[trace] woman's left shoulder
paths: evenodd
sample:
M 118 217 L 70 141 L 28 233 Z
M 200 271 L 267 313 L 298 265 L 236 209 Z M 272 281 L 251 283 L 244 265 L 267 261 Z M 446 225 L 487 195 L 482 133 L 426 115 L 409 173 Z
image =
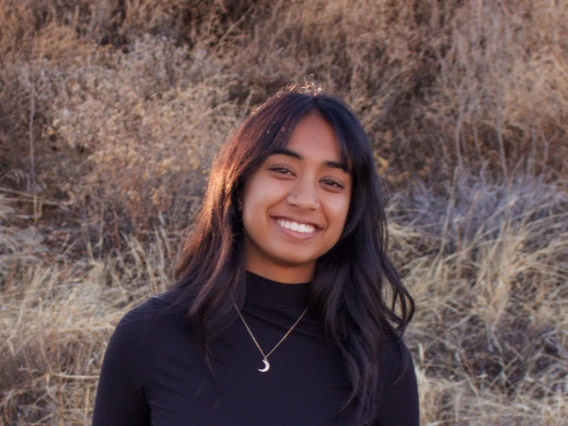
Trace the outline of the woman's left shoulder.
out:
M 410 350 L 401 338 L 390 339 L 384 344 L 381 352 L 380 371 L 380 404 L 379 417 L 381 426 L 419 426 L 419 398 L 416 374 Z
M 411 353 L 408 347 L 402 338 L 398 336 L 393 336 L 382 340 L 381 345 L 379 365 L 380 370 L 386 373 L 382 375 L 384 381 L 387 386 L 398 379 L 402 376 L 409 373 L 408 370 L 412 370 L 412 374 L 414 374 L 414 367 Z

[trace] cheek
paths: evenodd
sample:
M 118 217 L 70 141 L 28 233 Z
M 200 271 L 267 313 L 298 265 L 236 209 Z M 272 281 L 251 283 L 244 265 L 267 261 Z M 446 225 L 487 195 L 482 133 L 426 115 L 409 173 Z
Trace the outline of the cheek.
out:
M 244 209 L 257 209 L 263 207 L 266 209 L 282 200 L 286 193 L 287 189 L 287 183 L 284 181 L 279 181 L 267 178 L 266 176 L 261 175 L 259 176 L 252 176 L 249 181 L 245 185 L 243 193 L 243 203 Z
M 250 186 L 246 187 L 243 196 L 243 214 L 247 213 L 248 214 L 257 210 L 259 205 L 262 204 L 263 194 L 258 190 L 262 191 L 262 187 L 256 187 L 251 184 Z
M 245 225 L 255 226 L 255 221 L 258 225 L 258 220 L 267 215 L 267 210 L 274 201 L 275 197 L 275 192 L 264 180 L 252 178 L 245 186 L 243 193 L 243 210 L 242 214 Z
M 332 215 L 333 219 L 338 226 L 342 228 L 345 224 L 347 217 L 350 205 L 350 199 L 351 198 L 347 197 L 339 200 L 335 200 L 335 202 L 330 204 L 330 214 Z

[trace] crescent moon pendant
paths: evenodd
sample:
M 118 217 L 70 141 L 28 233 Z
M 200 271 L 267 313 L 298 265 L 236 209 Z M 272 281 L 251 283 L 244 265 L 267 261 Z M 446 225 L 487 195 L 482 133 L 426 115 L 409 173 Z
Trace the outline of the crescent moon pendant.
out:
M 258 371 L 262 372 L 266 372 L 270 369 L 270 365 L 267 359 L 263 359 L 264 367 L 263 369 L 258 369 Z

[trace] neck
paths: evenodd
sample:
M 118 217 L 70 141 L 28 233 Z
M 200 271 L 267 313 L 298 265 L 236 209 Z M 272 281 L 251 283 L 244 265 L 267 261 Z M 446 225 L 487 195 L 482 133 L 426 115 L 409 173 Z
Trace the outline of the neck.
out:
M 284 284 L 298 284 L 310 282 L 312 281 L 314 273 L 314 267 L 311 265 L 306 265 L 290 267 L 282 266 L 255 264 L 255 265 L 246 264 L 245 266 L 246 270 L 262 277 Z
M 293 284 L 274 281 L 265 277 L 260 276 L 248 270 L 246 274 L 247 279 L 246 296 L 247 303 L 259 303 L 275 307 L 287 309 L 305 309 L 309 303 L 310 297 L 310 282 Z

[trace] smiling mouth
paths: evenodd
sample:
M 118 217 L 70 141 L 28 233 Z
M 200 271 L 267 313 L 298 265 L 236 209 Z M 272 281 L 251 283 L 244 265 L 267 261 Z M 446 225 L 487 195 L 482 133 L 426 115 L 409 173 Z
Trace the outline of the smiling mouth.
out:
M 316 227 L 310 224 L 304 224 L 279 218 L 275 220 L 281 227 L 287 229 L 300 233 L 308 235 L 312 234 L 316 231 Z

